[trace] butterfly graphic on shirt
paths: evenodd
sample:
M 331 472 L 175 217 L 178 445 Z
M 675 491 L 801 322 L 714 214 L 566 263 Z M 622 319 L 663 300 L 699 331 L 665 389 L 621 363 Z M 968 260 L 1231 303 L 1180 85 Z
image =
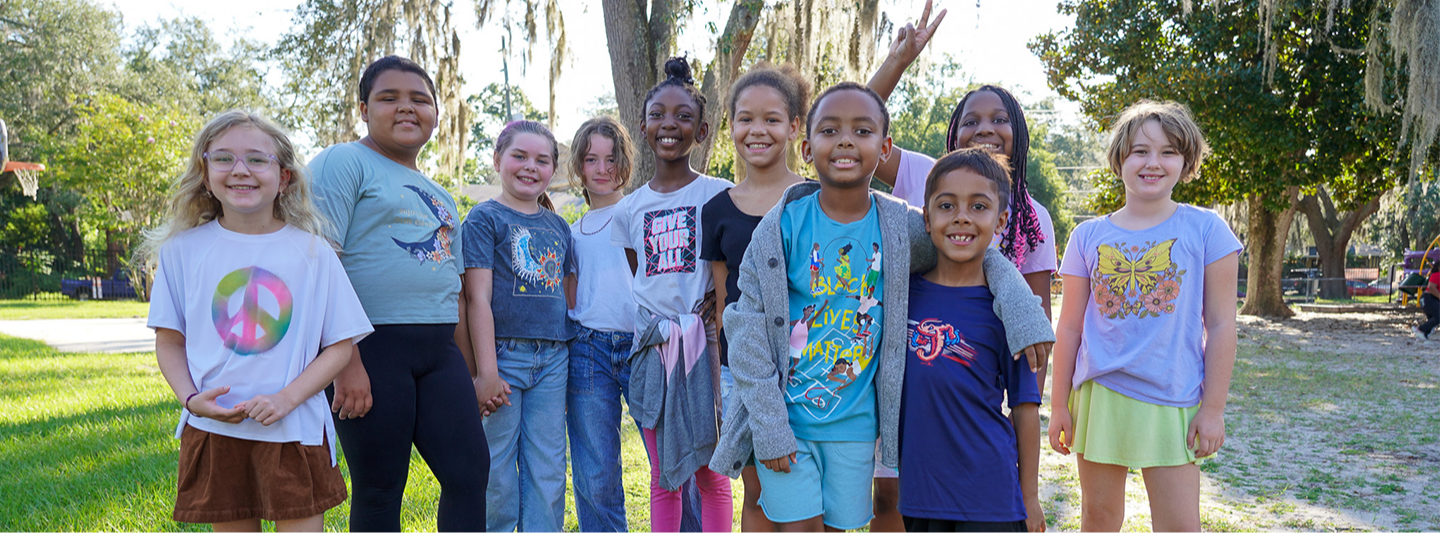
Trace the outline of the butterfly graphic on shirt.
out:
M 1143 246 L 1124 243 L 1102 244 L 1097 247 L 1097 262 L 1091 277 L 1092 299 L 1102 314 L 1110 318 L 1124 318 L 1132 315 L 1143 318 L 1173 313 L 1185 272 L 1171 258 L 1178 239 L 1170 239 L 1159 242 L 1147 242 Z

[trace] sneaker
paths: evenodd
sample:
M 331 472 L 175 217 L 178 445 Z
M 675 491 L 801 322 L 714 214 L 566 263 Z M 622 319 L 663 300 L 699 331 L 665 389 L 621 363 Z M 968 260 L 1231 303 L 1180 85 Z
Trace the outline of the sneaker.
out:
M 1417 339 L 1424 340 L 1428 340 L 1428 337 L 1419 330 L 1417 326 L 1412 326 L 1412 331 L 1414 335 Z

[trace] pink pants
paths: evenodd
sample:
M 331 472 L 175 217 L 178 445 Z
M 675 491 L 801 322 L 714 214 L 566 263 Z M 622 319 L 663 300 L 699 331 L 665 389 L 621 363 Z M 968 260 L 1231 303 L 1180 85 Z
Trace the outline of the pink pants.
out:
M 702 530 L 709 532 L 727 532 L 732 530 L 733 504 L 730 479 L 702 466 L 695 474 L 696 484 L 700 492 Z M 643 437 L 650 460 L 651 470 L 651 529 L 655 532 L 679 532 L 682 504 L 680 491 L 667 491 L 659 485 L 659 469 L 656 461 L 657 453 L 655 432 L 651 429 L 643 429 Z

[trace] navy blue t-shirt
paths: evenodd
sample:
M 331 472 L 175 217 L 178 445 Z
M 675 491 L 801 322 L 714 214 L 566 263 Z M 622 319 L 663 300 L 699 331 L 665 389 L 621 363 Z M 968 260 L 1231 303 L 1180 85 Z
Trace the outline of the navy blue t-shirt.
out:
M 542 208 L 533 214 L 521 213 L 493 199 L 474 206 L 462 224 L 463 267 L 492 269 L 493 289 L 490 300 L 495 338 L 514 338 L 568 341 L 574 336 L 573 324 L 568 315 L 563 278 L 577 271 L 569 225 L 558 214 Z
M 1004 326 L 993 311 L 993 296 L 986 286 L 952 287 L 937 285 L 916 274 L 910 280 L 906 362 L 900 426 L 900 513 L 909 517 L 961 521 L 1015 521 L 1027 518 L 1018 474 L 1018 455 L 1014 428 L 1000 408 L 1007 392 L 1010 406 L 1042 401 L 1034 373 L 1022 357 L 1018 362 L 1008 355 Z

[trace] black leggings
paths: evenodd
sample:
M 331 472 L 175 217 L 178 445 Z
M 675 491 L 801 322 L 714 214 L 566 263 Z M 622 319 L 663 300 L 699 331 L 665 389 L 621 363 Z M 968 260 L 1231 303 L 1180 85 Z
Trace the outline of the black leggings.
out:
M 350 473 L 352 496 L 349 524 L 351 531 L 400 531 L 401 506 L 411 457 L 412 442 L 441 485 L 436 524 L 439 531 L 484 531 L 486 523 L 486 492 L 489 470 L 489 452 L 469 371 L 453 339 L 455 324 L 431 325 L 380 325 L 357 346 L 371 384 L 373 407 L 363 418 L 336 420 L 337 433 Z M 327 389 L 327 396 L 333 401 L 333 386 Z
M 1422 308 L 1428 319 L 1417 328 L 1428 337 L 1440 322 L 1440 300 L 1429 294 L 1423 294 L 1421 300 Z

